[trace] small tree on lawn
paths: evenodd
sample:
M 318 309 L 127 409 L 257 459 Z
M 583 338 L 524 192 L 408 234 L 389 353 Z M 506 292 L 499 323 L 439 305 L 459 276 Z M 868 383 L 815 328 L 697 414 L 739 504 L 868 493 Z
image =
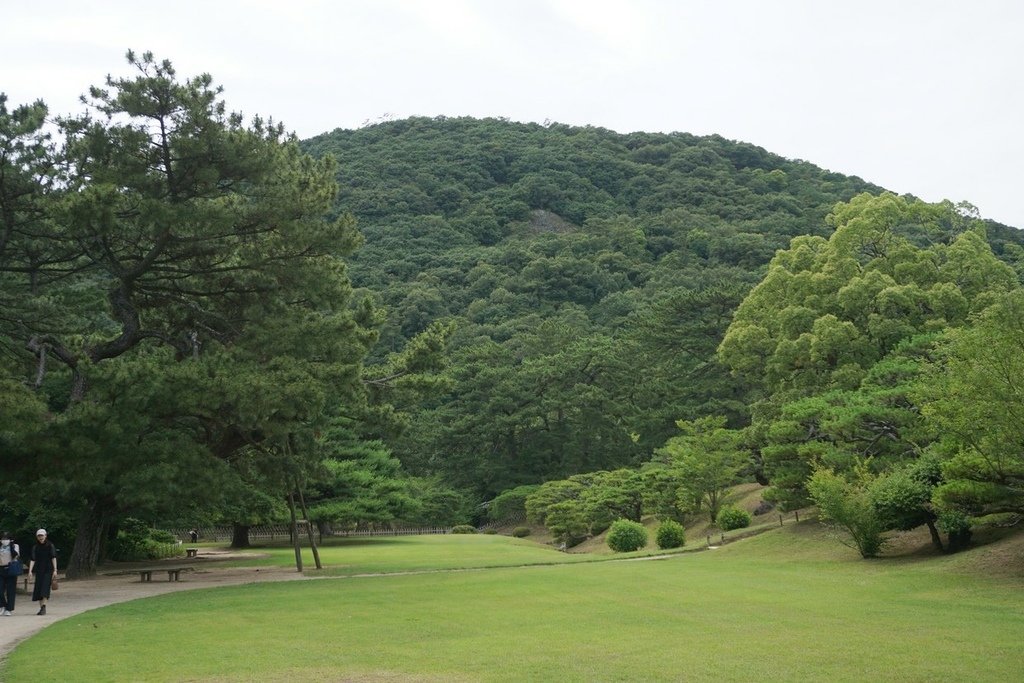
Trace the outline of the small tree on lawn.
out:
M 862 467 L 858 467 L 851 480 L 845 479 L 830 469 L 820 469 L 815 471 L 808 483 L 808 490 L 819 511 L 822 521 L 845 534 L 837 537 L 844 544 L 857 549 L 864 558 L 871 558 L 878 555 L 885 542 L 883 534 L 885 526 L 870 498 L 871 475 Z
M 678 421 L 677 425 L 685 434 L 669 440 L 664 447 L 656 451 L 655 458 L 676 474 L 682 483 L 678 491 L 678 504 L 683 511 L 695 513 L 706 505 L 713 523 L 730 488 L 734 484 L 738 473 L 747 459 L 740 447 L 740 431 L 725 429 L 726 418 L 711 416 L 692 421 Z

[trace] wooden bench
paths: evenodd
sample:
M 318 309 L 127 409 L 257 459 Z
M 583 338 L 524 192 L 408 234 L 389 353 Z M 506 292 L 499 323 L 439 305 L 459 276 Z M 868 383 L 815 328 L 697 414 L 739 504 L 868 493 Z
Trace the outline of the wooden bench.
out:
M 22 575 L 23 585 L 23 590 L 30 593 L 29 582 L 31 575 L 26 573 Z
M 174 567 L 160 568 L 155 568 L 139 569 L 135 570 L 140 574 L 140 582 L 152 582 L 152 573 L 157 572 L 166 571 L 168 575 L 168 581 L 180 581 L 180 573 L 183 571 L 191 571 L 191 568 Z
M 189 558 L 193 558 L 197 557 L 198 552 L 198 548 L 186 548 L 187 557 Z

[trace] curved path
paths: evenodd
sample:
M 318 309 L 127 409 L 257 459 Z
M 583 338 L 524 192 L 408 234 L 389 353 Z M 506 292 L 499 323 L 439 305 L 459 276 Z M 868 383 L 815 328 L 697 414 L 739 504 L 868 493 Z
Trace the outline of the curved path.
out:
M 61 580 L 59 590 L 53 593 L 45 616 L 37 616 L 38 604 L 31 600 L 31 580 L 28 585 L 29 593 L 25 593 L 20 582 L 13 616 L 0 618 L 0 661 L 12 651 L 17 644 L 56 621 L 94 609 L 121 602 L 179 591 L 259 582 L 313 579 L 318 577 L 305 575 L 294 570 L 274 567 L 222 568 L 204 566 L 203 559 L 187 561 L 194 570 L 181 573 L 181 581 L 167 581 L 163 572 L 154 572 L 152 582 L 141 582 L 138 572 L 126 570 L 122 573 L 104 575 L 72 581 Z M 204 554 L 211 559 L 225 559 L 230 553 L 204 549 Z M 147 566 L 159 567 L 162 562 L 154 562 Z M 173 566 L 183 566 L 185 562 L 179 561 Z

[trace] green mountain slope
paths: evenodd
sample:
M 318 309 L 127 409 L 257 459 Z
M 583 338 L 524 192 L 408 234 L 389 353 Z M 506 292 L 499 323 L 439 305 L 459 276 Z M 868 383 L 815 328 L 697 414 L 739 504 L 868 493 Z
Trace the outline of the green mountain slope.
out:
M 408 468 L 419 474 L 440 473 L 446 481 L 484 498 L 514 485 L 639 463 L 676 431 L 675 421 L 713 413 L 726 415 L 733 426 L 745 424 L 749 390 L 742 378 L 730 377 L 715 360 L 715 351 L 737 305 L 764 274 L 766 263 L 796 235 L 830 235 L 825 219 L 837 202 L 884 190 L 868 182 L 776 155 L 752 144 L 686 134 L 617 133 L 600 128 L 529 124 L 492 119 L 412 118 L 351 130 L 336 130 L 301 143 L 313 155 L 333 154 L 339 161 L 337 210 L 355 215 L 366 243 L 348 263 L 353 283 L 389 312 L 376 355 L 398 350 L 434 320 L 454 320 L 459 327 L 451 347 L 453 391 L 431 405 L 410 407 L 410 427 L 395 450 Z M 989 240 L 998 256 L 1024 244 L 1018 231 L 990 223 Z

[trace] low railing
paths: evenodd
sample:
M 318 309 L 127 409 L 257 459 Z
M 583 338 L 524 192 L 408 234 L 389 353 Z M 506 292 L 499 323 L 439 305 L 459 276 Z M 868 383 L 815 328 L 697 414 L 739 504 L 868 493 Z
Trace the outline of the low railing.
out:
M 522 525 L 526 523 L 526 516 L 525 512 L 521 512 L 499 521 L 494 521 L 486 523 L 478 527 L 478 532 L 484 532 L 492 529 L 499 530 L 514 526 Z
M 446 534 L 451 532 L 452 526 L 369 525 L 364 527 L 348 530 L 335 529 L 330 535 L 336 537 L 367 537 Z M 291 524 L 273 524 L 271 525 L 256 525 L 249 527 L 248 537 L 250 541 L 291 540 Z M 229 526 L 198 527 L 199 540 L 207 542 L 230 542 L 233 538 L 233 528 Z M 484 532 L 490 529 L 502 529 L 525 521 L 525 515 L 497 522 L 491 522 L 478 527 L 478 532 Z M 186 543 L 191 542 L 191 529 L 168 529 L 175 537 Z M 300 522 L 300 534 L 306 534 L 305 522 Z
M 291 537 L 290 524 L 276 524 L 272 525 L 254 525 L 249 527 L 248 535 L 249 541 L 289 540 Z M 199 540 L 206 542 L 230 542 L 233 538 L 233 526 L 214 526 L 212 527 L 198 527 Z M 191 529 L 168 529 L 176 537 L 186 543 L 191 542 Z M 305 532 L 305 527 L 300 525 L 300 533 Z
M 154 556 L 153 559 L 162 559 L 177 556 L 183 554 L 181 541 L 176 543 L 161 543 L 150 547 L 151 553 Z
M 442 526 L 434 527 L 402 527 L 380 528 L 372 528 L 349 530 L 335 530 L 332 536 L 339 537 L 364 537 L 387 536 L 422 535 L 435 534 L 445 534 L 450 533 L 452 527 Z

